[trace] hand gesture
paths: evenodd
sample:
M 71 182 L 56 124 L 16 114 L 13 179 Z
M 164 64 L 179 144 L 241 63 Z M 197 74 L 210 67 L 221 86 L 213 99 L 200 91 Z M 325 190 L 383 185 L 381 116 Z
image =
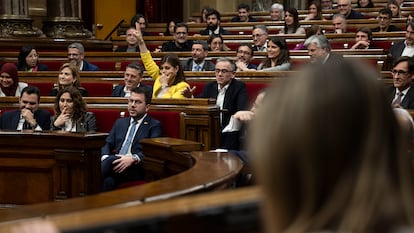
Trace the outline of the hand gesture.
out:
M 133 34 L 137 39 L 139 43 L 145 42 L 144 41 L 144 39 L 143 38 L 141 29 L 139 23 L 136 22 L 135 25 L 136 30 L 133 33 Z
M 70 114 L 67 110 L 67 108 L 64 108 L 60 115 L 57 118 L 54 123 L 55 126 L 58 127 L 63 127 L 65 124 L 70 118 Z
M 31 124 L 33 123 L 33 124 L 37 121 L 34 118 L 34 114 L 31 109 L 25 108 L 24 107 L 21 111 L 21 115 L 25 120 L 26 121 Z
M 116 173 L 120 173 L 124 171 L 125 169 L 129 167 L 135 162 L 132 156 L 120 155 L 114 155 L 118 157 L 118 159 L 114 160 L 112 163 L 117 165 L 113 168 Z
M 193 88 L 187 87 L 185 87 L 187 88 L 183 90 L 181 94 L 185 97 L 188 98 L 193 98 L 194 96 L 193 94 L 196 88 L 196 86 L 191 87 Z
M 236 112 L 233 116 L 236 120 L 237 119 L 242 122 L 246 122 L 251 121 L 254 117 L 255 113 L 251 111 L 240 111 Z

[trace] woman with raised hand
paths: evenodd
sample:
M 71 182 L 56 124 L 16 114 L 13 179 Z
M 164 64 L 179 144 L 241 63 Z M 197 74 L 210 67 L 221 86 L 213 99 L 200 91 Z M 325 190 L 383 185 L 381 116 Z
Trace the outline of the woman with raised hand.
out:
M 52 121 L 52 130 L 59 130 L 71 132 L 94 132 L 97 130 L 96 119 L 93 113 L 87 111 L 87 105 L 77 88 L 72 86 L 73 87 L 66 87 L 59 91 L 59 93 L 57 94 L 54 106 L 55 115 Z
M 185 78 L 181 62 L 177 55 L 173 54 L 169 54 L 163 57 L 160 63 L 160 67 L 155 63 L 146 45 L 140 30 L 139 25 L 135 28 L 137 29 L 134 33 L 138 41 L 138 43 L 141 53 L 140 53 L 142 61 L 148 74 L 151 76 L 154 81 L 153 90 L 153 98 L 186 98 L 183 93 L 189 86 L 189 84 L 185 82 Z

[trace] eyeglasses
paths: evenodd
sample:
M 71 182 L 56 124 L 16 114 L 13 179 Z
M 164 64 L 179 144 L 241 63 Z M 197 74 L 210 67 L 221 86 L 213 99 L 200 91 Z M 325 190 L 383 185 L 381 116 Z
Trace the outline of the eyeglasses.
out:
M 384 17 L 378 16 L 377 18 L 379 21 L 391 19 L 388 17 Z
M 338 4 L 337 7 L 340 8 L 344 8 L 348 6 L 348 4 Z
M 409 71 L 399 70 L 398 70 L 395 69 L 391 70 L 392 75 L 395 75 L 399 76 L 404 75 L 404 76 L 409 74 Z
M 242 54 L 241 53 L 246 55 L 250 55 L 252 54 L 248 51 L 244 51 L 240 50 L 236 52 L 238 53 Z
M 221 72 L 222 74 L 226 74 L 230 72 L 233 72 L 226 69 L 215 69 L 215 73 L 217 73 L 217 74 Z
M 177 32 L 174 34 L 181 35 L 186 35 L 188 33 L 184 32 Z
M 260 37 L 264 35 L 265 34 L 252 34 L 253 39 L 255 37 Z

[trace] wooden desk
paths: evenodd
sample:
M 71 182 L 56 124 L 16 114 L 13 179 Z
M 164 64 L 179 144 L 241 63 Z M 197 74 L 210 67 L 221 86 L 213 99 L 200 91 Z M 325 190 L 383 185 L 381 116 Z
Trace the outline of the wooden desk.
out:
M 159 180 L 141 185 L 83 197 L 79 198 L 74 198 L 58 202 L 52 202 L 23 206 L 12 209 L 4 209 L 0 211 L 0 226 L 12 225 L 19 221 L 23 221 L 34 218 L 47 217 L 66 215 L 77 216 L 81 212 L 88 212 L 94 210 L 101 210 L 104 212 L 112 210 L 122 212 L 123 208 L 135 206 L 185 195 L 215 190 L 220 190 L 227 187 L 233 183 L 243 166 L 242 162 L 234 155 L 226 153 L 202 152 L 191 152 L 191 154 L 183 150 L 187 147 L 185 140 L 180 140 L 164 138 L 165 139 L 155 139 L 154 146 L 158 145 L 163 154 L 157 153 L 147 155 L 147 157 L 163 160 L 162 156 L 167 157 L 173 155 L 164 164 L 165 168 L 172 167 L 176 164 L 172 162 L 180 157 L 187 162 L 189 157 L 192 162 L 191 167 L 175 175 Z M 192 141 L 187 149 L 194 149 L 195 145 Z M 153 209 L 159 213 L 164 210 L 168 212 L 168 208 L 164 209 Z M 146 148 L 144 144 L 144 153 L 147 153 Z M 117 216 L 111 214 L 113 218 Z M 175 155 L 171 154 L 172 151 Z
M 34 132 L 29 131 L 25 132 L 16 132 L 0 131 L 0 198 L 1 204 L 28 204 L 49 201 L 59 200 L 93 194 L 99 192 L 101 187 L 100 165 L 100 148 L 104 145 L 104 140 L 107 134 L 101 133 L 90 134 L 78 133 Z

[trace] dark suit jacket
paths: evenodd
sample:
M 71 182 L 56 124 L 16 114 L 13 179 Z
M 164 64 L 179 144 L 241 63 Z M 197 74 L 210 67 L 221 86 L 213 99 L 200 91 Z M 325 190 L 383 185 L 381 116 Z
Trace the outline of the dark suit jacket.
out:
M 231 21 L 232 22 L 241 22 L 240 17 L 238 16 L 236 16 L 232 18 Z M 248 22 L 256 22 L 259 21 L 255 18 L 251 16 L 248 17 Z
M 126 92 L 125 94 L 124 90 L 125 86 L 124 84 L 122 85 L 117 85 L 114 89 L 112 93 L 112 96 L 115 97 L 125 97 Z M 145 88 L 152 94 L 152 86 L 144 85 L 142 83 L 138 86 Z
M 126 136 L 130 122 L 131 117 L 117 119 L 115 123 L 106 139 L 106 143 L 101 149 L 101 155 L 111 155 L 119 153 Z M 148 114 L 143 120 L 139 127 L 137 132 L 133 140 L 133 143 L 131 149 L 132 154 L 137 154 L 142 161 L 144 159 L 144 155 L 142 151 L 142 145 L 138 142 L 144 138 L 153 138 L 161 136 L 161 125 L 159 121 L 152 119 Z
M 394 43 L 390 50 L 389 56 L 391 56 L 394 63 L 399 57 L 400 57 L 402 53 L 405 48 L 405 40 Z
M 169 51 L 173 52 L 175 51 L 179 52 L 180 51 L 192 51 L 192 49 L 193 41 L 189 40 L 181 47 L 177 47 L 175 43 L 175 41 L 169 41 L 162 44 L 161 52 L 162 51 L 164 52 Z
M 357 11 L 353 10 L 350 11 L 352 12 L 348 15 L 349 16 L 345 18 L 349 19 L 363 19 L 364 17 L 364 15 Z
M 118 47 L 115 51 L 116 52 L 126 52 L 128 47 L 129 46 L 122 46 Z M 139 51 L 139 46 L 136 46 L 135 48 L 135 52 L 139 52 L 140 50 Z
M 82 71 L 97 71 L 99 70 L 99 66 L 98 68 L 97 66 L 90 63 L 85 60 L 83 60 L 83 64 Z
M 342 55 L 340 54 L 336 54 L 338 53 L 331 52 L 328 58 L 325 63 L 326 64 L 335 64 L 339 62 L 342 62 L 344 59 Z
M 224 111 L 222 115 L 222 128 L 228 125 L 231 115 L 235 114 L 237 111 L 244 110 L 248 110 L 248 95 L 245 83 L 242 82 L 236 79 L 233 79 L 230 84 L 225 94 L 223 106 Z M 216 81 L 214 81 L 205 85 L 205 86 L 201 94 L 196 97 L 201 98 L 210 98 L 217 99 L 218 91 L 218 85 Z
M 217 34 L 222 35 L 231 35 L 231 33 L 230 32 L 226 30 L 221 27 L 219 29 L 219 33 Z M 200 30 L 200 34 L 203 35 L 210 35 L 210 30 L 207 28 L 203 30 Z
M 401 31 L 401 29 L 400 29 L 394 25 L 389 25 L 388 29 L 387 27 L 387 32 Z M 378 32 L 380 31 L 380 27 L 375 27 L 377 28 L 372 29 L 372 32 Z
M 20 120 L 21 110 L 17 110 L 5 112 L 1 115 L 0 120 L 0 128 L 4 130 L 16 130 L 18 126 L 19 120 Z M 49 111 L 45 110 L 39 109 L 34 113 L 34 119 L 35 117 L 37 123 L 42 129 L 43 130 L 50 130 L 51 122 L 51 117 Z
M 79 123 L 76 124 L 76 132 L 95 132 L 99 129 L 97 129 L 96 119 L 93 112 L 86 112 L 83 122 Z M 52 122 L 53 122 L 51 126 L 52 130 L 61 130 L 62 128 L 54 126 L 54 124 L 53 124 L 57 117 L 58 116 L 54 116 L 52 120 Z
M 402 102 L 400 104 L 401 107 L 405 109 L 414 109 L 414 85 L 411 85 L 411 86 L 407 93 L 403 98 Z M 389 103 L 391 104 L 393 99 L 394 99 L 396 92 L 396 88 L 394 87 L 390 87 L 388 93 L 389 91 Z
M 203 67 L 202 66 L 201 71 L 214 71 L 215 69 L 215 64 L 210 61 L 205 60 Z M 182 62 L 183 70 L 186 71 L 192 71 L 193 65 L 193 60 L 191 57 L 190 59 L 183 61 Z

